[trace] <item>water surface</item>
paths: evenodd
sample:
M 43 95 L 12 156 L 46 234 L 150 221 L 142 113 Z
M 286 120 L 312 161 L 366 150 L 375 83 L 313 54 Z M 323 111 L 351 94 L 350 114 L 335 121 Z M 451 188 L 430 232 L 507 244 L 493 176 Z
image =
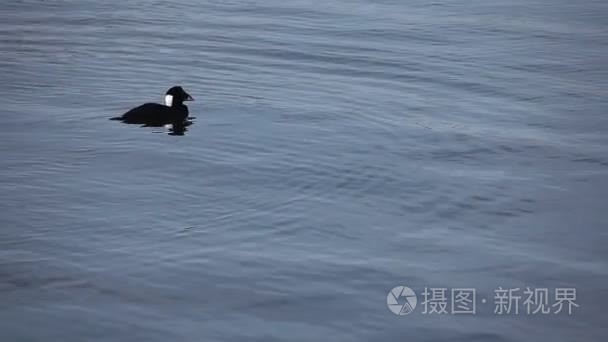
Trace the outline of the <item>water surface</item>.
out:
M 11 1 L 0 7 L 0 91 L 3 95 L 0 158 L 0 336 L 6 341 L 389 341 L 405 339 L 427 341 L 599 341 L 606 337 L 607 267 L 608 124 L 607 5 L 604 1 L 527 0 L 503 1 L 240 0 L 220 1 Z M 388 291 L 405 284 L 420 294 L 425 287 L 472 287 L 489 302 L 474 315 L 422 315 L 420 306 L 410 316 L 394 316 L 385 305 Z M 141 128 L 107 120 L 143 102 L 160 102 L 166 89 L 180 84 L 198 100 L 189 107 L 196 120 L 183 136 L 170 136 L 165 128 Z M 573 315 L 495 315 L 492 291 L 499 288 L 577 288 L 579 306 Z

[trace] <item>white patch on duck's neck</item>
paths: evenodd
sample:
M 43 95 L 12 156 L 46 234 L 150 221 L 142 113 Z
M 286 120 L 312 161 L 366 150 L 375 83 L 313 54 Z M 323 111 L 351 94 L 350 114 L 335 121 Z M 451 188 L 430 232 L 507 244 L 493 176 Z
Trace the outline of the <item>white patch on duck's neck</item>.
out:
M 169 107 L 171 107 L 173 103 L 173 96 L 171 95 L 166 95 L 164 99 L 165 105 Z

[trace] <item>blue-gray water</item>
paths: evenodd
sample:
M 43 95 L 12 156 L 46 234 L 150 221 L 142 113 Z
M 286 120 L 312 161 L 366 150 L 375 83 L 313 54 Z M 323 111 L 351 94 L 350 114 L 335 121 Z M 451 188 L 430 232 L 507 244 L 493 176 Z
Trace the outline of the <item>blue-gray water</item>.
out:
M 607 336 L 608 280 L 608 137 L 608 5 L 605 1 L 539 0 L 445 0 L 149 1 L 5 1 L 0 7 L 0 92 L 2 96 L 0 142 L 0 341 L 601 341 Z M 189 107 L 196 121 L 183 136 L 170 136 L 165 128 L 141 128 L 107 120 L 143 102 L 160 101 L 166 89 L 179 83 L 198 100 Z M 549 288 L 552 302 L 554 288 L 577 288 L 574 314 L 525 315 L 494 314 L 495 288 Z M 477 288 L 476 315 L 423 315 L 420 296 L 425 287 Z M 399 285 L 407 285 L 419 293 L 417 310 L 407 316 L 395 316 L 387 307 L 387 292 Z

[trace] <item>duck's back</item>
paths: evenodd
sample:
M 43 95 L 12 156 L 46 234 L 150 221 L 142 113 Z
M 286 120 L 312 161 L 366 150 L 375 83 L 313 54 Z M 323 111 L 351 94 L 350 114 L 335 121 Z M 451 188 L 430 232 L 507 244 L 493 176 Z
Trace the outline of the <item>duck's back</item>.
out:
M 147 103 L 130 110 L 123 115 L 120 119 L 126 123 L 154 125 L 161 125 L 183 121 L 187 119 L 188 115 L 188 110 L 186 106 L 170 107 L 161 104 L 153 103 Z

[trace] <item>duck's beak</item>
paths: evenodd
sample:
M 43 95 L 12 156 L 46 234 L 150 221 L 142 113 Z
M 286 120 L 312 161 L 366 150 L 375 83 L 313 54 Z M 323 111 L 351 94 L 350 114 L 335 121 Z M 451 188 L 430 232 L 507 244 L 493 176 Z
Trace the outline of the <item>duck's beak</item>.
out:
M 183 101 L 194 101 L 194 98 L 188 94 L 186 99 Z

